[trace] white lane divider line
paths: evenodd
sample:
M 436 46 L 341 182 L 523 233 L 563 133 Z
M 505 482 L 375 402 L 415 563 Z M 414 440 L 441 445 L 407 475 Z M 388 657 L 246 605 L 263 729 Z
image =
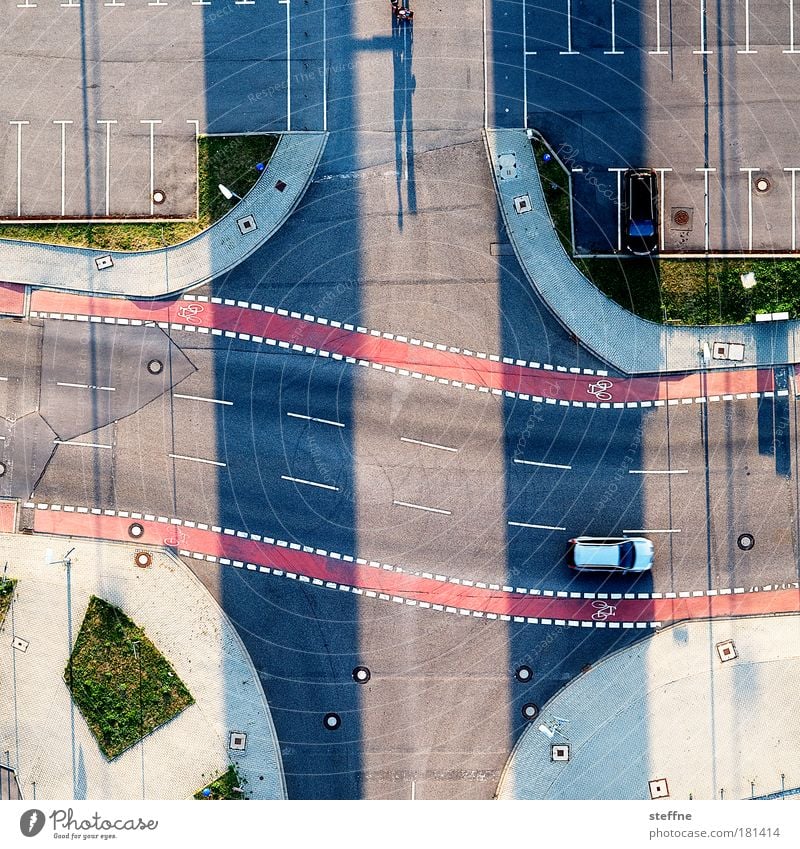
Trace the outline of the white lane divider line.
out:
M 111 392 L 116 391 L 114 387 L 92 385 L 75 383 L 63 382 L 56 382 L 57 386 L 72 388 L 91 389 L 101 391 L 109 391 Z
M 680 533 L 682 529 L 624 529 L 622 534 L 671 534 Z
M 684 474 L 688 474 L 688 469 L 677 469 L 673 470 L 629 470 L 629 474 L 636 474 L 640 475 L 651 474 L 661 475 Z
M 114 447 L 110 444 L 95 443 L 70 440 L 64 440 L 54 439 L 52 444 L 61 445 L 70 445 L 79 447 L 83 447 L 103 449 L 111 449 Z
M 285 475 L 281 475 L 281 479 L 285 481 L 306 485 L 327 490 L 338 492 L 340 491 L 339 487 L 331 485 Z
M 203 464 L 212 465 L 219 467 L 226 467 L 226 463 L 218 461 L 195 457 L 192 456 L 169 453 L 169 458 L 175 459 L 195 462 Z
M 567 465 L 559 464 L 528 460 L 518 458 L 514 458 L 513 461 L 515 464 L 528 465 L 549 468 L 567 470 L 571 470 L 573 466 Z
M 406 437 L 401 437 L 399 441 L 403 442 L 441 450 L 454 453 L 458 452 L 458 448 L 455 448 Z
M 314 417 L 298 413 L 291 412 L 287 412 L 287 417 L 289 417 L 332 426 L 343 428 L 346 427 L 344 423 L 317 417 Z
M 229 406 L 233 406 L 233 402 L 231 401 L 185 394 L 173 393 L 173 397 L 176 398 L 210 403 Z
M 508 521 L 508 525 L 514 527 L 559 531 L 566 531 L 565 527 L 536 524 L 512 521 Z
M 393 505 L 439 514 L 446 515 L 452 515 L 452 511 L 439 508 L 435 508 L 417 504 L 397 500 L 393 500 Z
M 9 378 L 5 376 L 0 376 L 0 381 L 5 381 L 5 382 L 9 381 Z

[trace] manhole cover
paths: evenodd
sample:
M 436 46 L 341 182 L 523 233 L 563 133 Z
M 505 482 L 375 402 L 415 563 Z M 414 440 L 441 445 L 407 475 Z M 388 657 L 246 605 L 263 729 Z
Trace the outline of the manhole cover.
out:
M 149 361 L 147 365 L 147 369 L 151 374 L 156 375 L 160 374 L 163 370 L 164 367 L 163 362 L 157 359 L 154 359 Z
M 352 676 L 355 681 L 359 683 L 366 683 L 370 680 L 371 674 L 369 669 L 364 666 L 358 666 L 353 669 Z
M 339 715 L 335 713 L 328 713 L 324 716 L 323 721 L 324 727 L 328 730 L 335 730 L 339 728 L 341 724 L 341 719 Z
M 516 669 L 515 678 L 520 682 L 526 682 L 530 681 L 533 675 L 533 671 L 528 665 L 523 665 Z
M 147 552 L 139 551 L 134 556 L 134 562 L 136 566 L 141 568 L 145 568 L 149 567 L 152 563 L 152 556 Z
M 0 477 L 1 477 L 6 474 L 7 469 L 6 465 L 4 463 L 0 462 Z
M 128 533 L 130 537 L 134 539 L 138 539 L 142 537 L 144 533 L 144 527 L 139 523 L 135 522 L 128 526 Z
M 166 194 L 163 190 L 159 189 L 155 189 L 153 192 L 152 197 L 154 204 L 160 205 L 164 203 L 166 199 Z
M 533 703 L 526 703 L 521 710 L 522 715 L 527 721 L 531 721 L 535 719 L 539 712 L 539 709 L 537 705 Z
M 690 216 L 688 211 L 682 209 L 676 211 L 673 216 L 673 223 L 678 226 L 686 226 L 690 220 Z
M 771 181 L 767 177 L 761 176 L 755 179 L 754 184 L 756 191 L 760 193 L 764 193 L 768 192 L 771 187 Z
M 739 535 L 737 542 L 738 547 L 742 550 L 747 551 L 751 550 L 754 546 L 755 542 L 754 535 L 747 533 Z

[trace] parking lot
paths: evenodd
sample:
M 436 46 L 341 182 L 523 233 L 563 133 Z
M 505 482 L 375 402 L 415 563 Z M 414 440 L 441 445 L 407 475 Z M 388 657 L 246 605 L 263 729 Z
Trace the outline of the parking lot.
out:
M 589 2 L 582 0 L 528 0 L 517 24 L 523 37 L 509 46 L 522 54 L 522 96 L 518 98 L 520 115 L 511 109 L 503 122 L 524 124 L 542 132 L 572 172 L 577 252 L 606 254 L 620 251 L 619 169 L 647 166 L 658 171 L 660 190 L 660 251 L 714 253 L 789 252 L 797 248 L 797 172 L 800 168 L 797 134 L 800 8 L 785 0 L 710 4 L 703 0 L 645 0 Z
M 322 0 L 291 4 L 254 0 L 111 0 L 101 3 L 36 3 L 31 0 L 2 0 L 7 21 L 0 53 L 3 72 L 0 94 L 0 183 L 0 217 L 14 219 L 192 217 L 196 210 L 196 134 L 323 129 L 324 116 Z M 166 195 L 162 204 L 153 203 L 152 193 L 158 188 Z

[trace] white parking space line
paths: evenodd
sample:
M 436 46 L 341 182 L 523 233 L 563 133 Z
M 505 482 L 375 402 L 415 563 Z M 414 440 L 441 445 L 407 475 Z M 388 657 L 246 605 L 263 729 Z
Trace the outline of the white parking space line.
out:
M 65 188 L 66 166 L 66 125 L 74 123 L 70 120 L 53 120 L 54 124 L 60 125 L 61 129 L 61 215 L 65 216 Z
M 623 168 L 608 168 L 608 172 L 616 172 L 617 176 L 617 251 L 622 251 L 622 173 L 627 169 Z
M 166 6 L 169 4 L 163 0 L 149 0 L 148 4 L 146 5 L 151 6 Z
M 21 188 L 22 166 L 22 126 L 29 124 L 29 121 L 17 120 L 11 120 L 8 124 L 17 126 L 17 176 L 16 180 L 17 200 L 17 217 L 21 217 Z
M 0 381 L 8 381 L 9 379 L 8 377 L 4 376 L 0 376 Z
M 110 128 L 112 124 L 116 124 L 117 120 L 108 120 L 102 119 L 97 121 L 98 124 L 104 124 L 106 128 L 105 163 L 105 213 L 107 217 L 110 213 Z
M 701 0 L 700 5 L 700 30 L 701 50 L 693 50 L 693 54 L 709 54 L 713 51 L 707 50 L 706 18 L 706 0 Z
M 514 458 L 513 461 L 516 464 L 526 465 L 565 470 L 571 470 L 573 466 L 569 465 L 558 464 Z
M 717 171 L 716 168 L 706 167 L 695 168 L 695 172 L 703 172 L 704 176 L 704 249 L 707 253 L 709 249 L 709 174 Z
M 140 123 L 145 124 L 149 124 L 149 160 L 150 188 L 149 192 L 150 200 L 150 215 L 155 215 L 154 188 L 155 190 L 154 173 L 154 128 L 156 124 L 161 124 L 163 121 L 156 119 L 141 119 Z
M 783 170 L 791 173 L 791 249 L 792 251 L 796 250 L 796 176 L 800 168 L 792 167 L 790 168 L 784 168 Z
M 512 521 L 508 521 L 508 526 L 535 529 L 561 531 L 565 531 L 566 527 L 544 525 Z
M 65 3 L 60 3 L 61 8 L 80 8 L 80 0 L 69 0 Z
M 17 8 L 36 8 L 38 4 L 29 2 L 29 0 L 25 0 L 25 3 L 19 3 L 17 4 Z
M 226 463 L 192 456 L 169 453 L 168 456 L 173 459 L 195 462 L 208 465 L 213 465 L 219 467 L 226 467 Z
M 345 424 L 341 422 L 306 415 L 292 412 L 287 412 L 288 417 L 300 419 L 312 422 L 344 428 Z
M 671 534 L 680 533 L 682 529 L 624 529 L 623 534 Z
M 291 132 L 291 0 L 278 0 L 278 4 L 286 6 L 286 48 L 287 56 L 286 60 L 287 74 L 287 132 Z
M 452 515 L 452 512 L 447 510 L 420 505 L 403 501 L 393 500 L 393 505 L 405 507 L 413 509 L 445 515 Z
M 401 437 L 399 441 L 422 446 L 441 450 L 449 452 L 457 453 L 458 449 L 434 443 L 427 442 L 411 438 Z
M 668 54 L 668 51 L 662 49 L 661 42 L 661 0 L 655 0 L 656 12 L 655 18 L 656 32 L 656 49 L 649 51 L 650 54 L 655 55 L 664 55 Z
M 125 2 L 118 2 L 118 0 L 111 0 L 111 2 L 104 2 L 103 6 L 110 7 L 121 7 L 125 6 Z
M 750 48 L 750 0 L 745 0 L 745 49 L 738 49 L 737 54 L 753 54 L 758 52 Z
M 616 0 L 610 0 L 611 26 L 611 49 L 604 51 L 604 55 L 622 55 L 624 51 L 616 50 Z
M 656 171 L 660 177 L 659 215 L 660 245 L 660 250 L 663 252 L 665 248 L 664 209 L 665 181 L 665 174 L 672 171 L 672 168 L 657 168 Z
M 233 406 L 233 402 L 231 401 L 198 396 L 174 393 L 173 396 L 175 398 L 198 401 L 228 406 Z
M 70 445 L 80 447 L 85 447 L 103 449 L 112 449 L 113 445 L 109 444 L 83 442 L 71 440 L 62 440 L 56 439 L 52 442 L 57 445 Z
M 789 22 L 790 44 L 789 49 L 784 49 L 782 53 L 796 53 L 800 52 L 795 46 L 794 9 L 794 0 L 789 0 Z
M 752 192 L 753 188 L 752 183 L 752 174 L 761 170 L 760 168 L 746 167 L 740 167 L 739 170 L 747 173 L 748 191 L 748 250 L 752 252 L 753 236 L 753 209 Z
M 560 51 L 560 55 L 577 55 L 579 51 L 573 50 L 572 41 L 572 0 L 566 0 L 567 6 L 567 49 L 564 51 Z
M 340 491 L 338 487 L 308 480 L 285 475 L 281 475 L 281 479 L 288 482 L 292 482 L 310 486 L 323 489 L 337 492 Z
M 636 474 L 640 475 L 651 474 L 663 475 L 682 474 L 688 474 L 688 469 L 677 469 L 673 470 L 629 470 L 629 474 Z
M 115 387 L 99 386 L 85 384 L 62 382 L 56 382 L 56 385 L 64 387 L 73 388 L 91 389 L 101 391 L 108 391 L 112 392 L 115 391 Z

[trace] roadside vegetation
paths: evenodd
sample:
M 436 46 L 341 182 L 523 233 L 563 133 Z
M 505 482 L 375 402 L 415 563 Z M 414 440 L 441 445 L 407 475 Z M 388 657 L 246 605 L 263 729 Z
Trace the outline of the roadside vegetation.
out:
M 254 186 L 263 169 L 259 169 L 259 165 L 265 166 L 273 153 L 279 137 L 275 135 L 252 135 L 217 137 L 201 136 L 198 140 L 198 186 L 199 218 L 191 220 L 183 219 L 165 222 L 96 224 L 92 223 L 70 224 L 0 224 L 0 239 L 12 239 L 108 250 L 133 251 L 155 249 L 185 241 L 206 229 L 232 208 L 234 201 L 227 200 L 219 191 L 218 185 L 223 184 L 242 197 Z
M 102 752 L 109 759 L 113 759 L 142 738 L 174 717 L 195 701 L 166 660 L 141 629 L 118 608 L 99 598 L 92 596 L 64 676 L 74 700 L 94 734 Z
M 0 629 L 2 626 L 6 616 L 10 608 L 15 590 L 16 584 L 16 579 L 7 579 L 0 578 Z
M 651 321 L 690 325 L 754 322 L 756 313 L 789 312 L 791 318 L 800 315 L 800 262 L 786 259 L 764 260 L 710 260 L 706 259 L 662 260 L 655 256 L 651 258 L 591 259 L 575 259 L 576 266 L 605 294 L 630 311 Z M 555 228 L 567 252 L 572 254 L 569 179 L 554 157 L 545 162 L 548 148 L 538 139 L 533 144 L 546 199 Z M 743 288 L 741 274 L 754 273 L 756 285 L 749 289 Z
M 226 772 L 194 794 L 194 799 L 205 800 L 240 800 L 246 798 L 243 789 L 244 779 L 239 776 L 235 766 L 231 765 Z

